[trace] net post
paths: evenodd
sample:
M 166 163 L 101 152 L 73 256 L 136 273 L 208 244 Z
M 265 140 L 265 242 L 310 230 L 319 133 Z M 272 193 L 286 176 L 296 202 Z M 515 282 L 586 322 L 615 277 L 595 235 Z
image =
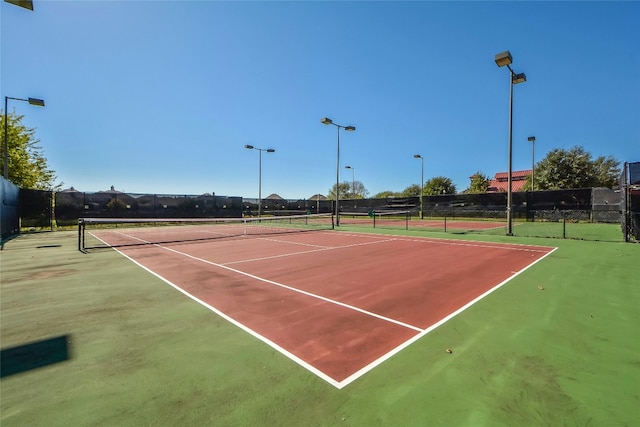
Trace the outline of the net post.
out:
M 562 238 L 565 239 L 566 239 L 566 212 L 563 212 L 563 229 Z
M 445 212 L 444 217 L 444 231 L 446 234 L 447 230 L 447 215 Z
M 405 228 L 408 232 L 409 228 L 409 223 L 410 213 L 411 212 L 407 211 L 405 213 Z
M 79 251 L 84 253 L 84 222 L 82 218 L 78 218 L 78 249 Z
M 375 230 L 376 226 L 376 214 L 374 210 L 373 217 L 373 227 Z

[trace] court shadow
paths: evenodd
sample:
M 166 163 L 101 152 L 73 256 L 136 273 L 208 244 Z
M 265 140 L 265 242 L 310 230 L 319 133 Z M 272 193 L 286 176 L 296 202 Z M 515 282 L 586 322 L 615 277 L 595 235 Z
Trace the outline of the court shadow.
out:
M 32 370 L 71 359 L 71 335 L 63 335 L 13 347 L 0 350 L 0 378 Z

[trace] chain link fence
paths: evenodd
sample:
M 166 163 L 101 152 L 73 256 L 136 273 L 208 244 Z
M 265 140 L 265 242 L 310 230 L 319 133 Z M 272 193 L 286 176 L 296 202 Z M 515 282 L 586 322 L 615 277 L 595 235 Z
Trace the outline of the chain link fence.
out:
M 331 213 L 335 211 L 335 201 L 322 198 L 289 200 L 277 198 L 263 199 L 258 209 L 259 199 L 219 196 L 213 194 L 193 195 L 172 195 L 127 193 L 114 190 L 98 192 L 82 192 L 72 189 L 54 193 L 20 189 L 17 202 L 3 186 L 3 236 L 15 232 L 16 224 L 9 219 L 13 202 L 23 231 L 78 225 L 78 218 L 232 218 L 256 216 L 259 210 L 263 216 L 290 215 L 308 213 Z M 626 175 L 619 189 L 596 188 L 513 193 L 513 235 L 520 236 L 565 238 L 616 241 L 637 239 L 640 228 L 639 190 L 631 185 L 630 168 L 625 166 Z M 410 222 L 391 221 L 381 221 L 378 227 L 400 227 L 425 231 L 445 231 L 449 233 L 475 233 L 501 235 L 506 234 L 506 193 L 484 193 L 429 196 L 417 197 L 371 199 L 340 199 L 339 210 L 341 215 L 401 212 L 409 212 Z M 365 219 L 356 223 L 366 227 L 368 223 Z

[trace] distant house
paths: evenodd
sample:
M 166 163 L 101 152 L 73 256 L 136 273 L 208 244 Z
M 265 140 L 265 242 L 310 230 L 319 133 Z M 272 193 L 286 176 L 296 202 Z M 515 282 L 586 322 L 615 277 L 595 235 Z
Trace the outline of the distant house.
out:
M 130 209 L 132 205 L 136 202 L 135 198 L 126 193 L 116 190 L 112 185 L 109 190 L 95 192 L 91 197 L 93 201 L 100 203 L 100 205 L 104 205 L 109 207 L 109 209 L 117 209 L 121 204 L 123 208 Z M 114 202 L 114 200 L 118 200 L 118 203 Z
M 63 193 L 81 193 L 72 186 L 70 188 L 61 190 L 60 192 Z
M 324 195 L 320 194 L 316 194 L 312 196 L 307 199 L 313 201 L 323 200 L 327 200 L 327 199 Z
M 275 193 L 273 193 L 262 200 L 274 200 L 278 201 L 280 200 L 284 200 L 282 197 Z
M 506 192 L 508 189 L 508 172 L 500 172 L 495 174 L 494 178 L 490 182 L 487 192 L 491 193 L 494 192 Z M 527 177 L 532 174 L 532 170 L 523 170 L 519 171 L 512 171 L 512 191 L 514 192 L 523 191 L 523 188 L 526 183 Z

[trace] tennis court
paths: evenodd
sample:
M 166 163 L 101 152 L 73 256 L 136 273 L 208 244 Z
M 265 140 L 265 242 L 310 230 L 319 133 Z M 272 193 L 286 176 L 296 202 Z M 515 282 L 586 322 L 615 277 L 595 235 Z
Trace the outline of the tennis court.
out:
M 301 230 L 278 227 L 278 233 L 249 233 L 244 223 L 241 231 L 233 233 L 218 226 L 180 227 L 152 227 L 130 226 L 89 231 L 89 235 L 109 246 L 116 246 L 120 253 L 183 293 L 272 347 L 337 388 L 344 387 L 542 259 L 555 249 L 550 247 L 354 233 L 317 228 Z
M 489 219 L 483 218 L 477 219 L 448 217 L 432 218 L 425 218 L 413 217 L 409 211 L 391 212 L 377 212 L 369 214 L 359 213 L 343 213 L 340 217 L 341 224 L 346 225 L 379 228 L 432 231 L 480 231 L 489 230 L 506 229 L 506 221 L 494 218 Z

